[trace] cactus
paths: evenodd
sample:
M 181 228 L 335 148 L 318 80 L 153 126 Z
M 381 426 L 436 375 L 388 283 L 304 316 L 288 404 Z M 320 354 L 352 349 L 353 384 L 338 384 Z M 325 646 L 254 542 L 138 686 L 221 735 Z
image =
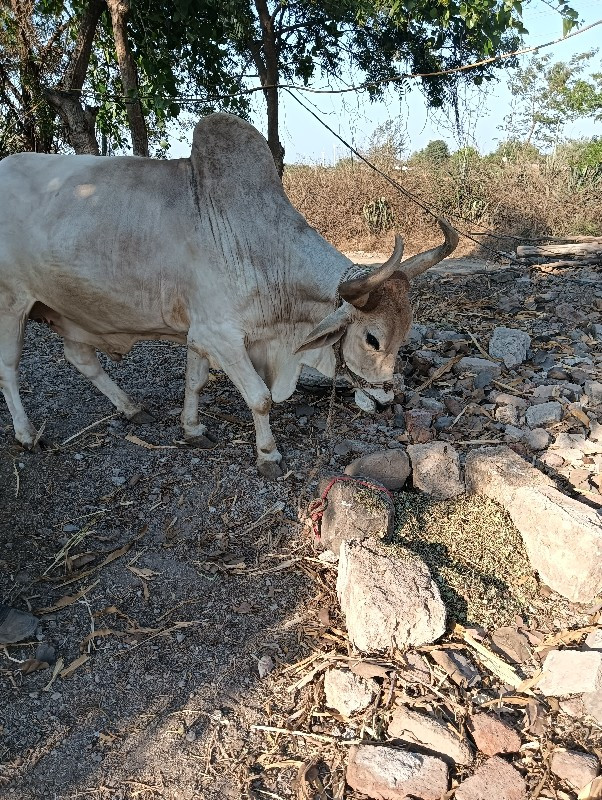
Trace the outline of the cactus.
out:
M 383 196 L 363 205 L 362 212 L 369 231 L 374 234 L 384 233 L 394 227 L 394 219 L 393 212 L 389 203 Z

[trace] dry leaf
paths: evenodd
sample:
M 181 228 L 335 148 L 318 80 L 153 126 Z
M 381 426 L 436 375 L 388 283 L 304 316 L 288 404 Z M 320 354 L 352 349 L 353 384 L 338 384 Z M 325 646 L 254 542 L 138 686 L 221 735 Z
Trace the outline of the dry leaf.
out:
M 29 674 L 36 671 L 46 669 L 50 667 L 49 663 L 45 661 L 41 661 L 35 658 L 30 658 L 23 662 L 20 666 L 20 671 L 24 674 Z
M 391 668 L 386 668 L 376 664 L 361 661 L 359 662 L 350 662 L 349 665 L 350 670 L 355 674 L 366 679 L 379 678 L 388 679 Z
M 89 642 L 94 640 L 95 638 L 99 638 L 104 637 L 110 635 L 117 635 L 121 632 L 108 628 L 99 629 L 90 633 L 84 638 L 80 644 L 80 652 L 84 652 Z
M 593 625 L 571 630 L 565 630 L 545 640 L 536 648 L 536 652 L 540 652 L 546 649 L 553 648 L 560 644 L 567 644 L 575 641 L 579 641 L 584 635 L 600 629 L 601 626 Z
M 541 738 L 545 733 L 548 721 L 542 704 L 532 698 L 529 703 L 526 709 L 526 716 L 529 732 Z
M 141 568 L 130 565 L 128 565 L 127 569 L 137 576 L 144 580 L 152 580 L 153 577 L 161 574 L 149 568 Z
M 124 437 L 128 441 L 149 450 L 162 449 L 177 449 L 176 445 L 155 445 L 143 440 L 137 436 L 132 434 L 129 434 Z
M 233 612 L 240 614 L 248 614 L 253 612 L 252 606 L 246 601 L 244 601 L 238 606 L 233 606 Z
M 61 677 L 64 679 L 70 676 L 74 672 L 81 666 L 87 662 L 90 658 L 90 655 L 84 654 L 75 659 L 71 664 L 60 672 Z
M 580 422 L 588 429 L 590 425 L 590 421 L 589 417 L 585 414 L 581 408 L 577 406 L 569 405 L 568 410 L 572 416 L 576 418 Z
M 64 665 L 63 657 L 59 657 L 54 666 L 53 672 L 51 677 L 48 683 L 43 687 L 42 691 L 49 691 L 56 678 L 60 673 Z
M 523 684 L 523 681 L 515 670 L 502 659 L 486 647 L 474 639 L 464 630 L 463 635 L 464 641 L 472 647 L 479 655 L 485 667 L 494 673 L 503 683 L 511 686 L 516 689 Z
M 97 580 L 73 595 L 61 597 L 55 604 L 49 607 L 36 610 L 36 615 L 43 615 L 55 612 L 69 606 L 77 601 L 86 594 L 100 582 Z

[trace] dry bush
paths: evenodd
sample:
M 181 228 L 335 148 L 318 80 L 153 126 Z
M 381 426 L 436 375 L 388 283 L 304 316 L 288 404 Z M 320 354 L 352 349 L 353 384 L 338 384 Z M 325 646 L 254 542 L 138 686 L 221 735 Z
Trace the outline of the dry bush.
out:
M 567 164 L 519 162 L 502 164 L 470 153 L 464 158 L 457 153 L 439 168 L 421 164 L 407 171 L 391 171 L 391 176 L 436 213 L 445 216 L 462 231 L 508 235 L 509 239 L 479 236 L 480 241 L 504 250 L 513 249 L 517 242 L 510 237 L 526 238 L 578 234 L 602 235 L 602 198 L 599 185 L 593 183 L 575 188 Z M 336 167 L 295 166 L 287 168 L 284 178 L 285 188 L 293 204 L 322 235 L 341 250 L 373 250 L 386 252 L 392 247 L 394 231 L 400 232 L 405 238 L 408 251 L 430 246 L 440 241 L 441 235 L 432 217 L 361 162 L 346 162 Z M 378 224 L 370 226 L 363 213 L 367 205 L 383 198 L 393 224 L 389 230 L 378 230 Z M 476 249 L 470 240 L 463 239 L 458 254 L 466 254 Z

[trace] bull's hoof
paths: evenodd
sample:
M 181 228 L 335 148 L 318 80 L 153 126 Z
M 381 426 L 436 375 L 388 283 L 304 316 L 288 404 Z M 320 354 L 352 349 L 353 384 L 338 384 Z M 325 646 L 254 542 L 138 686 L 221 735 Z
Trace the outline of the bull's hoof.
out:
M 147 425 L 151 424 L 155 422 L 155 418 L 151 414 L 145 410 L 140 410 L 131 417 L 129 417 L 129 421 L 137 425 Z
M 213 438 L 208 435 L 203 434 L 198 436 L 188 437 L 185 438 L 185 444 L 191 447 L 208 450 L 216 447 L 217 443 Z
M 259 473 L 268 479 L 273 480 L 283 475 L 286 468 L 284 461 L 279 462 L 269 461 L 258 461 L 257 466 Z
M 16 440 L 15 441 L 18 447 L 25 451 L 38 454 L 45 451 L 56 450 L 57 446 L 55 443 L 44 437 L 39 437 L 33 442 L 23 443 Z

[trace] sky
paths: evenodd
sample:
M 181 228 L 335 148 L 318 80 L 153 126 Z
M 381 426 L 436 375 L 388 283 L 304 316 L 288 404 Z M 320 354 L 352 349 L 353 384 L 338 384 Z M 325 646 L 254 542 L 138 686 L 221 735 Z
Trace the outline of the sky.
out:
M 372 103 L 362 95 L 321 95 L 300 93 L 301 99 L 346 140 L 360 150 L 365 147 L 376 126 L 390 119 L 399 120 L 406 134 L 407 146 L 405 155 L 420 149 L 434 139 L 445 139 L 452 150 L 472 143 L 483 153 L 492 151 L 505 136 L 499 128 L 510 109 L 511 96 L 502 72 L 499 80 L 488 84 L 485 92 L 472 91 L 467 94 L 462 123 L 465 137 L 462 141 L 442 114 L 429 111 L 419 90 L 413 89 L 402 97 L 391 89 L 383 102 Z M 316 120 L 283 92 L 281 104 L 281 138 L 286 152 L 285 163 L 315 163 L 332 164 L 335 159 L 348 156 L 348 151 Z M 529 32 L 524 38 L 525 47 L 543 44 L 562 37 L 562 18 L 543 0 L 532 0 L 524 5 L 524 23 Z M 568 61 L 573 55 L 602 46 L 602 25 L 541 51 L 551 53 L 554 61 Z M 571 5 L 578 13 L 584 27 L 602 18 L 602 0 L 572 0 Z M 572 138 L 587 137 L 602 133 L 602 124 L 587 120 L 582 120 L 567 127 L 566 135 Z M 258 93 L 252 122 L 265 133 L 263 102 Z M 594 59 L 599 70 L 601 53 Z

